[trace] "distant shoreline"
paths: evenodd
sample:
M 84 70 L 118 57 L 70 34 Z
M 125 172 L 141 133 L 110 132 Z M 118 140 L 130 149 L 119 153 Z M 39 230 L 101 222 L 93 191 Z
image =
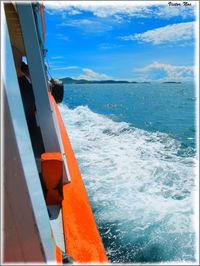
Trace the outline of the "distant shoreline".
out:
M 79 79 L 75 79 L 68 77 L 64 78 L 59 79 L 65 84 L 151 84 L 152 82 L 145 81 L 141 82 L 134 81 L 118 80 L 93 80 Z M 167 81 L 163 82 L 160 83 L 164 84 L 180 84 L 183 82 L 177 81 Z
M 141 83 L 148 84 L 152 82 L 139 82 L 133 81 L 117 80 L 89 80 L 81 79 L 77 80 L 72 78 L 67 77 L 65 78 L 59 79 L 65 84 L 134 84 L 136 83 L 143 84 Z

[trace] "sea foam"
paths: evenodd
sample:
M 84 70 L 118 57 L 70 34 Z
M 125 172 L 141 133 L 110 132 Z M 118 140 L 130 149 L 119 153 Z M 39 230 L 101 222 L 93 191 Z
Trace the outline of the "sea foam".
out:
M 185 156 L 180 156 L 181 144 L 164 133 L 144 131 L 123 122 L 115 122 L 105 116 L 94 113 L 86 106 L 80 106 L 74 109 L 69 109 L 64 103 L 59 107 L 76 156 L 94 213 L 109 259 L 113 262 L 120 262 L 124 263 L 139 262 L 184 261 L 194 261 L 195 253 L 195 235 L 193 223 L 194 219 L 194 203 L 193 198 L 195 175 L 194 171 L 195 159 L 187 154 L 187 148 L 181 153 Z

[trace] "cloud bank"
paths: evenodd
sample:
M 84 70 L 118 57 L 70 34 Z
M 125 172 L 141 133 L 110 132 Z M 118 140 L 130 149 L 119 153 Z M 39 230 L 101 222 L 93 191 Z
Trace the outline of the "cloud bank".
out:
M 139 33 L 121 37 L 120 39 L 124 40 L 139 41 L 151 43 L 155 45 L 157 45 L 165 43 L 174 43 L 181 42 L 182 46 L 184 42 L 185 46 L 188 42 L 188 44 L 192 43 L 190 41 L 194 39 L 194 22 L 187 22 L 185 23 L 181 23 L 168 25 L 164 27 L 157 28 L 152 30 L 149 30 L 143 33 Z
M 64 12 L 68 15 L 73 16 L 81 13 L 85 11 L 90 12 L 95 16 L 99 17 L 104 18 L 117 15 L 133 17 L 137 16 L 138 17 L 155 17 L 162 18 L 166 19 L 179 16 L 183 18 L 193 17 L 194 15 L 195 3 L 191 6 L 186 7 L 182 6 L 174 6 L 172 7 L 168 6 L 167 2 L 162 3 L 162 2 L 144 1 L 136 1 L 132 2 L 126 1 L 116 1 L 111 2 L 101 1 L 79 1 L 75 2 L 67 1 L 45 1 L 45 5 L 49 14 L 53 14 L 53 12 Z
M 83 68 L 82 71 L 85 73 L 83 74 L 82 74 L 77 77 L 76 78 L 76 79 L 80 79 L 95 80 L 105 80 L 112 79 L 112 77 L 105 74 L 99 73 L 96 72 L 91 69 L 87 68 Z
M 163 82 L 164 81 L 190 81 L 194 79 L 194 67 L 192 66 L 176 66 L 174 65 L 157 62 L 153 62 L 153 63 L 148 65 L 143 68 L 137 68 L 133 69 L 137 74 L 138 77 L 142 79 L 149 80 L 154 80 Z

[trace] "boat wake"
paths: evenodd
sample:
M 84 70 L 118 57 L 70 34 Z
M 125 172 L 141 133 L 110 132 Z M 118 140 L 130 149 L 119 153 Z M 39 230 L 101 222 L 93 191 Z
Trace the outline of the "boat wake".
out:
M 179 142 L 171 138 L 166 134 L 158 132 L 149 132 L 135 128 L 124 122 L 116 122 L 105 116 L 94 113 L 86 106 L 80 106 L 74 109 L 69 109 L 64 103 L 59 107 L 78 161 L 87 191 L 107 254 L 111 262 L 120 263 L 149 262 L 184 261 L 195 261 L 195 253 L 194 208 L 193 194 L 195 187 L 195 159 L 191 155 L 191 148 L 187 147 L 183 148 Z

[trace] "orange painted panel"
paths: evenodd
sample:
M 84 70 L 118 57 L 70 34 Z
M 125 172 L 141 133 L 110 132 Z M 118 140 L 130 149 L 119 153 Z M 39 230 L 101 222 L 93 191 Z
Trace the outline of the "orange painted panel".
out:
M 56 256 L 57 264 L 63 264 L 62 261 L 62 253 L 61 249 L 57 246 L 56 247 Z
M 61 204 L 63 198 L 62 195 L 62 184 L 63 166 L 63 162 L 61 153 L 57 152 L 49 152 L 47 153 L 43 153 L 41 156 L 41 170 L 42 174 L 47 190 L 45 197 L 46 202 L 48 205 Z
M 71 144 L 64 125 L 58 108 L 52 96 L 50 96 L 50 101 L 54 104 L 56 111 L 62 139 L 68 163 L 69 170 L 71 177 L 71 183 L 64 185 L 63 190 L 63 194 L 64 198 L 62 204 L 64 227 L 65 238 L 66 244 L 66 251 L 76 262 L 83 263 L 108 263 L 108 261 L 102 241 L 100 236 L 87 194 L 81 175 Z

